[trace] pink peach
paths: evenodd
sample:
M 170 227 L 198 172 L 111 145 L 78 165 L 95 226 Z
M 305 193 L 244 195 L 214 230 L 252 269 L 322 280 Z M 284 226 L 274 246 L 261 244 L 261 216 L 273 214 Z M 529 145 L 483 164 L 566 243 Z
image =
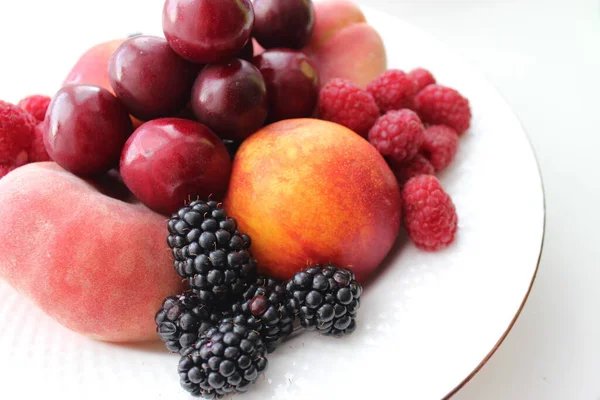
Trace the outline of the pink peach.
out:
M 182 283 L 173 270 L 170 252 L 166 244 L 166 224 L 164 217 L 151 211 L 139 203 L 130 203 L 131 198 L 122 200 L 111 196 L 127 196 L 127 191 L 114 191 L 115 182 L 92 183 L 81 179 L 67 172 L 54 163 L 38 163 L 26 165 L 12 172 L 0 181 L 0 254 L 0 276 L 54 319 L 68 328 L 95 339 L 118 342 L 144 341 L 156 338 L 154 317 L 164 298 L 182 291 Z
M 387 57 L 383 41 L 377 31 L 367 23 L 362 22 L 345 27 L 319 46 L 317 51 L 309 53 L 317 65 L 319 71 L 321 84 L 325 85 L 328 81 L 334 78 L 348 79 L 359 86 L 364 88 L 371 81 L 387 69 Z
M 366 22 L 366 18 L 358 5 L 352 2 L 344 0 L 334 0 L 330 1 L 314 2 L 315 22 L 312 39 L 306 49 L 310 52 L 315 52 L 325 43 L 339 31 L 351 25 L 363 22 Z

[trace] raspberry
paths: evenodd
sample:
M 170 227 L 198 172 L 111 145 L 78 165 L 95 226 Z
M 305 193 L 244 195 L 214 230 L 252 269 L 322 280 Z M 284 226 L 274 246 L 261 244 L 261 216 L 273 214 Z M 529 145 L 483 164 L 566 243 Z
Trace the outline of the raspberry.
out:
M 427 158 L 420 154 L 414 155 L 416 156 L 406 163 L 398 163 L 392 160 L 388 160 L 390 167 L 394 173 L 399 184 L 402 185 L 411 178 L 416 176 L 425 174 L 428 175 L 432 175 L 436 172 L 434 168 Z
M 42 95 L 33 95 L 23 99 L 18 103 L 18 107 L 30 113 L 38 122 L 42 122 L 44 120 L 46 112 L 52 98 Z
M 43 126 L 43 122 L 38 123 L 34 130 L 34 135 L 31 146 L 28 153 L 29 157 L 29 162 L 38 162 L 51 161 L 51 157 L 49 156 L 45 147 L 43 137 L 44 133 Z
M 451 164 L 456 154 L 458 147 L 458 135 L 454 129 L 443 125 L 434 125 L 429 127 L 425 130 L 423 143 L 419 153 L 423 154 L 431 163 L 436 171 L 442 171 Z
M 370 129 L 375 123 L 379 115 L 379 108 L 370 93 L 353 84 L 351 81 L 342 79 L 333 79 L 326 84 L 321 90 L 319 98 L 319 112 L 322 119 L 340 124 L 354 131 L 360 135 L 366 137 Z
M 414 102 L 414 109 L 425 123 L 446 125 L 456 130 L 460 135 L 470 127 L 471 113 L 468 100 L 462 96 L 459 92 L 453 89 L 439 85 L 435 84 L 428 86 L 416 95 Z
M 36 123 L 35 119 L 27 112 L 16 106 L 6 102 L 0 101 L 0 164 L 8 165 L 17 167 L 27 162 L 27 152 L 31 144 Z
M 413 98 L 417 92 L 416 82 L 410 77 L 402 71 L 393 69 L 385 72 L 368 84 L 367 91 L 371 93 L 382 113 L 392 110 L 399 110 L 405 108 L 409 108 L 412 104 Z
M 457 216 L 454 204 L 449 196 L 444 190 L 437 178 L 431 175 L 421 175 L 408 180 L 402 190 L 404 223 L 409 236 L 416 246 L 422 249 L 430 251 L 440 250 L 453 242 L 457 228 Z
M 407 161 L 414 157 L 417 153 L 423 141 L 424 128 L 417 114 L 410 110 L 405 109 L 397 111 L 391 111 L 380 117 L 369 133 L 368 138 L 371 144 L 378 149 L 381 154 L 390 158 L 399 163 Z
M 432 74 L 428 70 L 421 68 L 416 68 L 408 73 L 408 76 L 414 80 L 416 84 L 416 89 L 417 93 L 424 89 L 428 85 L 437 83 Z

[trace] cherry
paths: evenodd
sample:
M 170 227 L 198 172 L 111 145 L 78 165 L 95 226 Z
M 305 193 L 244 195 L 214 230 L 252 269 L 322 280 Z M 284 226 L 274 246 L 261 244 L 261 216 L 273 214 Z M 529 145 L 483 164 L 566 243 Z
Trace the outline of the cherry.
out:
M 44 143 L 50 157 L 61 166 L 75 174 L 83 177 L 102 174 L 117 165 L 122 147 L 133 130 L 133 125 L 126 108 L 107 90 L 96 86 L 88 85 L 68 85 L 58 91 L 49 106 L 44 123 Z
M 317 103 L 319 91 L 319 82 L 317 69 L 308 57 L 299 51 L 285 49 L 267 50 L 253 59 L 253 63 L 260 71 L 266 84 L 270 107 L 268 121 L 273 122 L 285 119 L 308 117 L 312 116 Z
M 282 47 L 297 49 L 302 49 L 310 40 L 314 28 L 315 18 L 312 1 L 310 0 L 254 0 L 255 23 L 253 31 L 254 36 L 261 46 L 267 49 Z
M 127 186 L 141 202 L 154 211 L 167 215 L 176 211 L 191 200 L 211 198 L 219 201 L 224 195 L 228 185 L 231 169 L 231 160 L 226 148 L 218 137 L 207 127 L 197 122 L 175 118 L 165 118 L 155 120 L 142 124 L 127 141 L 121 155 L 120 172 L 124 182 Z
M 254 22 L 254 11 L 250 0 L 166 0 L 163 11 L 163 30 L 166 38 L 173 50 L 186 59 L 194 62 L 203 64 L 217 62 L 234 56 L 240 52 L 250 38 Z
M 199 74 L 193 88 L 191 101 L 194 112 L 199 121 L 205 124 L 217 133 L 221 138 L 242 140 L 263 126 L 267 116 L 268 110 L 267 90 L 262 76 L 259 70 L 249 62 L 238 59 L 232 59 L 224 63 L 208 65 Z
M 132 115 L 142 120 L 148 120 L 163 117 L 173 116 L 183 109 L 188 101 L 192 86 L 198 72 L 197 66 L 183 59 L 173 51 L 165 39 L 151 36 L 136 36 L 127 40 L 119 46 L 109 61 L 109 72 L 111 85 L 117 96 L 128 109 Z

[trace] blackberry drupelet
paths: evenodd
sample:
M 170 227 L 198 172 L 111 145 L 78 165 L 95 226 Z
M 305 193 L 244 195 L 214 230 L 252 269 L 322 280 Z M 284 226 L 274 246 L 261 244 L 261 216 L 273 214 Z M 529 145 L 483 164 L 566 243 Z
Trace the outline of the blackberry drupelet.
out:
M 228 217 L 217 201 L 194 201 L 174 214 L 168 223 L 169 234 L 167 241 L 175 259 L 174 266 L 180 276 L 188 279 L 190 286 L 204 304 L 211 304 L 224 298 L 241 294 L 245 290 L 247 280 L 254 279 L 256 271 L 256 264 L 249 250 L 251 242 L 250 237 L 238 231 L 235 219 Z
M 205 332 L 194 346 L 186 350 L 180 360 L 178 370 L 182 387 L 193 395 L 211 399 L 219 399 L 230 393 L 246 392 L 249 388 L 267 368 L 266 348 L 254 326 L 246 321 L 242 315 L 236 317 L 223 319 L 218 325 Z
M 224 313 L 201 304 L 199 298 L 195 295 L 189 292 L 185 292 L 178 296 L 168 297 L 163 303 L 163 305 L 156 315 L 155 319 L 158 335 L 165 344 L 168 350 L 174 353 L 178 353 L 195 344 L 201 334 L 218 323 Z
M 234 315 L 244 315 L 248 323 L 253 324 L 259 324 L 258 330 L 265 345 L 268 353 L 272 353 L 285 337 L 292 333 L 295 317 L 295 313 L 291 310 L 287 304 L 285 284 L 284 283 L 266 276 L 260 276 L 250 285 L 243 295 L 243 300 L 234 304 L 232 311 Z
M 352 333 L 356 327 L 355 319 L 360 303 L 360 297 L 362 293 L 362 287 L 355 279 L 353 272 L 347 269 L 339 269 L 333 265 L 320 266 L 318 265 L 298 273 L 287 283 L 286 288 L 288 299 L 288 306 L 297 313 L 302 326 L 309 330 L 317 330 L 321 335 L 339 337 Z

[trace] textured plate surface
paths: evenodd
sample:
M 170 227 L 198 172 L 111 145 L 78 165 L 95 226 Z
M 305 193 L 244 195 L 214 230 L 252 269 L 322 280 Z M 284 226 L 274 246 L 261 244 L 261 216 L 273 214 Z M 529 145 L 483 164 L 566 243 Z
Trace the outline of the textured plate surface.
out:
M 474 371 L 505 334 L 525 298 L 535 273 L 543 237 L 544 213 L 543 192 L 536 162 L 522 127 L 505 102 L 484 77 L 434 39 L 401 20 L 367 9 L 368 20 L 382 33 L 388 51 L 390 67 L 405 69 L 421 66 L 431 69 L 440 83 L 460 89 L 471 101 L 473 113 L 472 128 L 462 137 L 459 153 L 452 167 L 441 176 L 442 183 L 453 198 L 459 214 L 459 233 L 456 243 L 445 251 L 431 254 L 419 251 L 402 237 L 374 283 L 365 292 L 356 333 L 343 341 L 306 334 L 292 339 L 271 356 L 268 373 L 242 398 L 247 400 L 364 399 L 442 399 Z M 159 343 L 124 346 L 93 341 L 68 331 L 33 307 L 30 303 L 0 280 L 0 373 L 4 398 L 108 399 L 112 398 L 185 399 L 190 397 L 179 387 L 176 369 L 178 357 L 166 353 Z M 55 48 L 39 50 L 52 57 L 43 76 L 19 76 L 19 66 L 39 62 L 39 56 L 8 42 L 8 50 L 20 55 L 18 66 L 6 66 L 8 73 L 0 75 L 4 98 L 13 102 L 31 92 L 53 92 L 74 60 L 90 44 L 134 31 L 160 32 L 161 0 L 117 2 L 110 0 L 89 5 L 90 11 L 66 1 L 50 2 L 59 9 L 53 22 L 39 19 L 38 29 L 47 33 L 41 38 L 25 37 L 25 45 L 62 43 Z M 61 12 L 94 14 L 89 30 Z M 64 43 L 71 22 L 76 25 L 71 45 Z M 8 15 L 19 16 L 25 1 Z M 135 19 L 124 18 L 122 14 L 137 15 Z

